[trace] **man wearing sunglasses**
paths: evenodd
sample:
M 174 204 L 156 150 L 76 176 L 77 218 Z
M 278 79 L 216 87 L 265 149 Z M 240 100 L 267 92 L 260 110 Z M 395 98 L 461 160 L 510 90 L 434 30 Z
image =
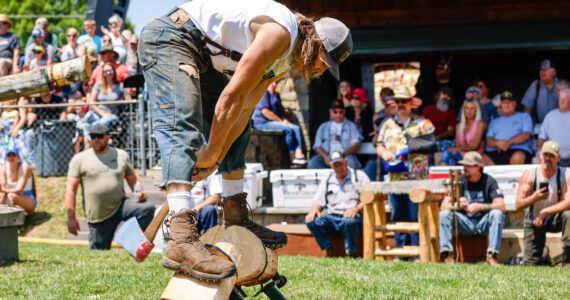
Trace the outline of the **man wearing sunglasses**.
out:
M 147 197 L 145 193 L 135 194 L 131 197 L 126 197 L 124 189 L 124 180 L 126 180 L 132 192 L 138 180 L 129 161 L 127 153 L 123 150 L 112 147 L 108 144 L 110 137 L 108 128 L 101 124 L 96 124 L 90 129 L 91 148 L 83 151 L 75 155 L 70 162 L 68 173 L 65 202 L 68 219 L 68 231 L 76 236 L 80 228 L 76 218 L 76 194 L 80 183 L 82 187 L 84 210 L 89 227 L 89 240 L 91 249 L 110 249 L 111 244 L 114 233 L 119 223 L 132 217 L 136 217 L 143 230 L 147 227 L 154 215 L 155 208 L 153 204 L 146 201 Z
M 20 50 L 19 52 L 20 44 L 19 37 L 15 34 L 7 31 L 13 26 L 13 24 L 6 14 L 0 14 L 0 77 L 8 75 L 19 72 L 19 67 L 18 63 Z
M 330 109 L 331 120 L 320 125 L 317 131 L 313 148 L 318 155 L 314 155 L 309 161 L 308 166 L 309 169 L 319 169 L 332 167 L 329 156 L 333 151 L 339 151 L 343 153 L 347 160 L 350 168 L 357 169 L 361 169 L 362 167 L 356 156 L 359 146 L 363 139 L 355 123 L 344 117 L 346 112 L 343 100 L 337 100 L 332 101 Z

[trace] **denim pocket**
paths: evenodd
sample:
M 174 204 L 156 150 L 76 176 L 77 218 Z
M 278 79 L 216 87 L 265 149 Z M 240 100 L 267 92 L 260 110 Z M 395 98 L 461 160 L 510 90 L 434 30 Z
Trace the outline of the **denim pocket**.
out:
M 164 30 L 163 28 L 146 26 L 144 27 L 140 37 L 138 52 L 139 62 L 141 66 L 144 70 L 148 70 L 151 67 L 156 64 L 157 60 L 157 47 L 158 41 Z

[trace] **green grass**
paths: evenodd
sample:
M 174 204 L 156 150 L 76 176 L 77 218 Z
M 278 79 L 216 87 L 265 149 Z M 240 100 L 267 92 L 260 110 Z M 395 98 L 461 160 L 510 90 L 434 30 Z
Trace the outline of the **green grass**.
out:
M 288 284 L 280 291 L 289 299 L 410 299 L 480 299 L 484 298 L 509 299 L 530 298 L 565 299 L 569 297 L 568 281 L 570 270 L 560 268 L 530 267 L 526 268 L 505 266 L 494 268 L 481 264 L 460 264 L 451 266 L 440 264 L 396 263 L 385 261 L 370 261 L 358 259 L 324 259 L 283 256 L 279 258 L 279 273 L 288 277 Z M 161 255 L 151 254 L 144 263 L 136 263 L 122 248 L 109 251 L 91 251 L 85 248 L 24 244 L 20 244 L 20 262 L 0 264 L 0 299 L 158 299 L 172 273 L 160 266 Z M 258 287 L 245 289 L 252 296 Z

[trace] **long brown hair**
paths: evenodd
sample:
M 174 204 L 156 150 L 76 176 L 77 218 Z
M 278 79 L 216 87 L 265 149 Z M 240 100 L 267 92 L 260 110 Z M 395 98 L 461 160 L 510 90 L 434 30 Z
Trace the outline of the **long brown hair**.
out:
M 315 73 L 313 67 L 314 63 L 319 57 L 319 52 L 322 47 L 322 41 L 319 37 L 316 31 L 313 19 L 306 17 L 299 13 L 295 13 L 298 29 L 298 37 L 296 40 L 292 55 L 293 55 L 295 62 L 303 64 L 303 77 L 305 81 L 309 82 L 311 78 L 311 75 Z
M 103 74 L 102 79 L 102 93 L 106 95 L 109 91 L 109 86 L 106 79 L 104 72 L 105 65 L 106 66 L 111 66 L 111 67 L 113 70 L 113 84 L 117 84 L 119 83 L 117 79 L 116 69 L 114 65 L 111 63 L 105 63 L 103 66 L 102 70 Z

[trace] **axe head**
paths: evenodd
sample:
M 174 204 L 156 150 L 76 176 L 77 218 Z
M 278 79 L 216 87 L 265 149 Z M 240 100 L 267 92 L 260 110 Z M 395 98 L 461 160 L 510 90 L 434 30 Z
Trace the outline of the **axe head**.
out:
M 143 262 L 155 245 L 148 241 L 143 232 L 137 221 L 136 217 L 132 217 L 123 224 L 117 231 L 114 238 L 114 241 L 121 245 L 125 249 L 126 249 L 131 256 L 139 262 Z

